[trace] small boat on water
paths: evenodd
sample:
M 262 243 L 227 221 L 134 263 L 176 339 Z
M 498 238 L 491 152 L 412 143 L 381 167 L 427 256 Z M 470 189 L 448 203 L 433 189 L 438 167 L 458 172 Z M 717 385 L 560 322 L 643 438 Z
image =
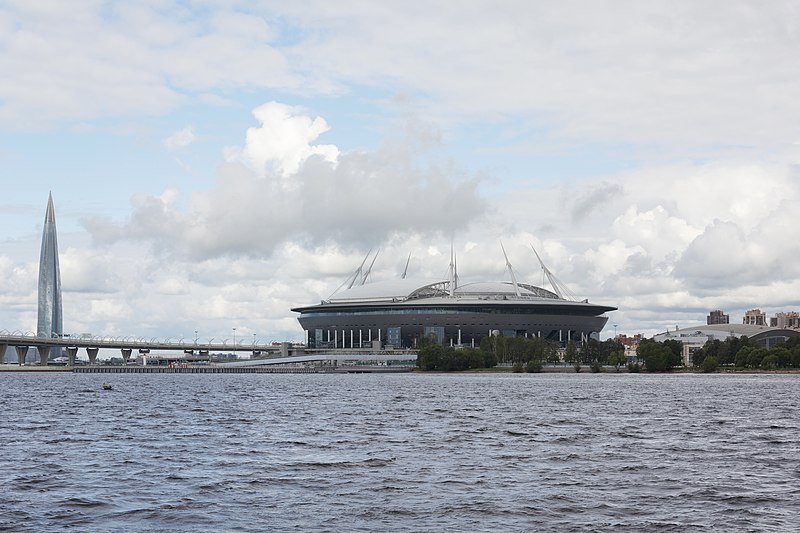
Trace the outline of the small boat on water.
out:
M 103 390 L 112 390 L 112 385 L 109 383 L 103 383 L 102 386 Z

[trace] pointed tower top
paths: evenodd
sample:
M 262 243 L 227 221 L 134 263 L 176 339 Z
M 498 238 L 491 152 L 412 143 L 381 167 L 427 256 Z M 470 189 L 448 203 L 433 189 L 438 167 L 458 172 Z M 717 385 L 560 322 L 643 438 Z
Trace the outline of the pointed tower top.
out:
M 52 192 L 49 193 L 48 202 L 44 223 L 47 224 L 55 224 L 55 214 L 52 196 Z

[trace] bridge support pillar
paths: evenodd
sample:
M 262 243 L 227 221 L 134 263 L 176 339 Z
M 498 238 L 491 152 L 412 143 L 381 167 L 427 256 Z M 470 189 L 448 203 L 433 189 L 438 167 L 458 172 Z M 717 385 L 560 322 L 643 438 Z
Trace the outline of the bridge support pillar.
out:
M 19 365 L 23 365 L 25 363 L 25 359 L 28 352 L 29 348 L 28 346 L 15 346 L 15 348 L 17 355 L 18 359 L 18 363 Z
M 0 364 L 6 363 L 5 362 L 5 356 L 7 349 L 8 345 L 6 344 L 0 344 Z
M 39 345 L 37 348 L 40 360 L 40 366 L 46 366 L 48 362 L 48 358 L 50 351 L 51 347 L 47 346 Z
M 132 351 L 132 349 L 130 348 L 121 348 L 121 354 L 125 364 L 129 362 Z
M 89 347 L 86 348 L 86 349 L 89 360 L 90 365 L 94 365 L 95 364 L 99 348 Z
M 66 349 L 68 357 L 68 366 L 74 366 L 75 364 L 75 359 L 78 351 L 78 347 L 67 347 Z

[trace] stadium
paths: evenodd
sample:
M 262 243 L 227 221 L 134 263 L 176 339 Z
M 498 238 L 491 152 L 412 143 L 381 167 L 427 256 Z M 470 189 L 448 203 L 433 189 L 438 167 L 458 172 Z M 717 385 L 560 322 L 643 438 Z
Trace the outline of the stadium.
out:
M 579 343 L 598 336 L 609 318 L 604 314 L 617 309 L 615 307 L 592 304 L 586 300 L 578 301 L 545 266 L 534 249 L 543 271 L 552 286 L 551 290 L 518 281 L 504 249 L 503 252 L 511 281 L 459 283 L 455 259 L 452 252 L 448 279 L 412 279 L 405 277 L 408 266 L 399 279 L 368 283 L 371 267 L 364 269 L 369 254 L 358 268 L 332 296 L 318 304 L 292 308 L 299 314 L 298 321 L 306 333 L 307 347 L 320 349 L 339 348 L 414 348 L 423 337 L 431 338 L 442 345 L 461 346 L 478 346 L 484 336 L 501 334 L 508 337 L 541 337 L 565 346 L 570 340 Z

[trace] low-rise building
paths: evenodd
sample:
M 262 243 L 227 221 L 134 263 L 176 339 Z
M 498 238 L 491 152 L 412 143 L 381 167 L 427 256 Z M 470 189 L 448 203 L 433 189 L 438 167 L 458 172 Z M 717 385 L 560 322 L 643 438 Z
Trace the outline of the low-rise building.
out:
M 774 328 L 763 325 L 742 325 L 731 324 L 727 325 L 704 325 L 669 331 L 656 335 L 652 338 L 659 343 L 670 339 L 679 341 L 683 343 L 683 360 L 685 365 L 692 365 L 692 354 L 698 349 L 704 346 L 706 342 L 714 340 L 724 341 L 728 338 L 746 336 L 752 340 L 759 346 L 769 349 L 794 337 L 800 337 L 800 331 L 789 329 Z

